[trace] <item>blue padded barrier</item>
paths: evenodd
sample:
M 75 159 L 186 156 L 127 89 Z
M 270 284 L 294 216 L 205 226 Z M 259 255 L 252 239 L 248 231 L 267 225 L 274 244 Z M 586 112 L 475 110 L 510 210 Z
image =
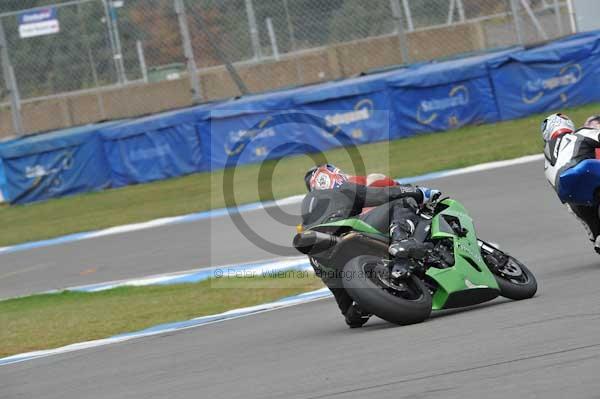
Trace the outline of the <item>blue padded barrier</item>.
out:
M 206 170 L 207 161 L 203 157 L 201 139 L 196 126 L 205 119 L 208 114 L 206 105 L 187 109 L 159 114 L 130 121 L 100 130 L 99 132 L 110 171 L 112 186 L 116 187 L 159 180 Z
M 489 63 L 490 73 L 501 119 L 506 120 L 524 117 L 533 114 L 600 101 L 600 36 L 597 32 L 584 34 L 550 43 L 539 47 L 513 53 Z
M 12 203 L 27 203 L 71 194 L 141 183 L 241 164 L 255 163 L 296 154 L 324 151 L 335 147 L 368 143 L 411 136 L 423 132 L 441 131 L 463 126 L 517 118 L 537 113 L 600 101 L 600 30 L 574 35 L 529 49 L 518 47 L 486 54 L 437 62 L 428 62 L 351 79 L 261 94 L 128 120 L 79 127 L 0 143 L 0 190 L 6 200 Z
M 103 152 L 101 142 L 96 132 L 102 127 L 117 124 L 121 122 L 109 122 L 104 124 L 91 125 L 69 129 L 51 133 L 27 137 L 6 143 L 0 147 L 0 156 L 3 164 L 6 181 L 3 192 L 7 201 L 20 204 L 73 194 L 103 189 L 110 187 L 110 170 Z

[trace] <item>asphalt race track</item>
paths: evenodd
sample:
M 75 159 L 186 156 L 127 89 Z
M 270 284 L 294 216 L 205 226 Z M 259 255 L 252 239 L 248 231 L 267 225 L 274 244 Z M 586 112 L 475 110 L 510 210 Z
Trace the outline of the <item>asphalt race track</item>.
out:
M 466 310 L 440 312 L 425 323 L 401 328 L 374 318 L 361 330 L 347 329 L 331 299 L 187 330 L 0 367 L 0 398 L 337 398 L 417 398 L 430 397 L 461 398 L 598 397 L 600 389 L 600 258 L 593 252 L 581 226 L 560 204 L 544 180 L 541 163 L 528 164 L 427 182 L 460 199 L 473 214 L 480 237 L 495 242 L 529 265 L 538 278 L 539 290 L 536 298 L 518 303 L 501 299 Z M 195 248 L 201 248 L 203 224 L 198 223 L 9 255 L 0 256 L 3 272 L 8 259 L 27 267 L 27 259 L 54 265 L 29 274 L 15 275 L 12 285 L 28 282 L 28 290 L 43 286 L 42 281 L 57 272 L 52 284 L 71 284 L 67 274 L 75 271 L 76 259 L 91 261 L 110 249 L 111 254 L 102 259 L 108 278 L 120 278 L 137 259 L 151 259 L 140 254 L 144 247 L 157 251 L 155 262 L 133 272 L 154 272 L 191 267 Z M 212 261 L 263 255 L 259 251 L 231 254 L 231 245 L 250 246 L 230 240 L 222 243 L 222 252 L 213 251 Z M 257 212 L 253 214 L 263 224 L 282 237 L 290 228 L 278 227 Z M 0 292 L 9 289 L 9 283 L 0 278 Z M 159 260 L 169 260 L 159 271 Z M 232 231 L 219 233 L 231 237 Z
M 273 254 L 257 247 L 239 232 L 228 216 L 209 220 L 186 223 L 74 242 L 61 245 L 4 254 L 0 254 L 0 298 L 5 298 L 88 284 L 194 269 L 215 265 L 222 265 L 274 258 Z M 296 227 L 286 228 L 276 223 L 265 223 L 265 211 L 246 212 L 243 217 L 256 231 L 270 241 L 289 246 Z M 289 248 L 286 255 L 299 256 L 296 251 Z M 288 207 L 284 210 L 292 213 L 298 206 Z

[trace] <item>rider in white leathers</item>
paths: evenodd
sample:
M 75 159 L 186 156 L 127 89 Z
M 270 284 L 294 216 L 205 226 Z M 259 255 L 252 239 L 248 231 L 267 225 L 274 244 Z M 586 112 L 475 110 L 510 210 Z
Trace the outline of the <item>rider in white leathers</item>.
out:
M 544 151 L 545 157 L 545 176 L 557 193 L 559 190 L 561 174 L 568 169 L 573 167 L 583 160 L 596 158 L 596 149 L 600 148 L 600 116 L 593 116 L 588 119 L 583 127 L 577 130 L 568 116 L 559 113 L 548 116 L 542 123 L 541 130 L 545 145 Z M 594 242 L 594 248 L 600 255 L 600 215 L 598 206 L 585 206 L 566 203 L 567 207 L 582 223 L 588 233 L 590 241 Z

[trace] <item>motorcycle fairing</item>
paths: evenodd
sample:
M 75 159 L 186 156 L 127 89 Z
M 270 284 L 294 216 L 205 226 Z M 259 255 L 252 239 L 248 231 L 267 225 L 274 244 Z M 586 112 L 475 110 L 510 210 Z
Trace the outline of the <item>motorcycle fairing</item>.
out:
M 436 282 L 438 287 L 433 296 L 433 309 L 441 309 L 468 306 L 484 302 L 492 299 L 499 295 L 499 288 L 494 276 L 487 266 L 481 255 L 472 219 L 467 213 L 466 209 L 458 201 L 447 199 L 441 202 L 446 208 L 433 217 L 431 224 L 431 239 L 452 239 L 454 252 L 454 266 L 442 269 L 431 267 L 425 273 Z
M 340 220 L 334 222 L 324 223 L 311 228 L 320 231 L 327 230 L 332 228 L 334 229 L 347 228 L 354 231 L 371 234 L 382 235 L 386 235 L 367 223 L 357 218 L 350 218 L 346 219 Z
M 561 173 L 558 184 L 558 193 L 561 201 L 580 205 L 594 205 L 596 191 L 600 186 L 600 160 L 592 159 L 587 159 Z

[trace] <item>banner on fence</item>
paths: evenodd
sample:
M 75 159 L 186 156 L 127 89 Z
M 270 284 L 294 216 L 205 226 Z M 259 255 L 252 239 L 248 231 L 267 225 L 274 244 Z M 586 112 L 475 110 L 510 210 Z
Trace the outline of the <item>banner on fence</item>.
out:
M 3 161 L 6 180 L 5 193 L 9 202 L 19 204 L 43 200 L 56 197 L 102 189 L 110 187 L 110 177 L 109 168 L 106 162 L 99 138 L 95 133 L 98 127 L 94 126 L 88 126 L 49 134 L 34 136 L 12 142 L 0 147 L 0 156 Z
M 19 36 L 22 38 L 28 38 L 52 34 L 58 33 L 60 31 L 60 27 L 56 8 L 52 7 L 37 9 L 21 13 L 18 17 L 19 31 Z
M 205 163 L 202 152 L 202 147 L 197 125 L 204 117 L 202 106 L 185 110 L 156 115 L 124 123 L 101 131 L 102 142 L 110 170 L 113 188 L 127 185 L 148 182 L 203 171 Z
M 259 162 L 269 159 L 276 159 L 295 154 L 320 152 L 336 147 L 352 144 L 356 145 L 390 139 L 390 123 L 389 100 L 384 81 L 379 77 L 367 77 L 350 81 L 330 83 L 313 87 L 295 90 L 284 97 L 270 95 L 264 98 L 258 96 L 240 103 L 240 109 L 233 109 L 236 103 L 230 103 L 221 109 L 217 108 L 210 115 L 210 123 L 204 131 L 203 142 L 209 146 L 206 156 L 210 161 L 212 170 L 234 165 Z
M 215 104 L 209 104 L 137 119 L 72 129 L 14 140 L 0 145 L 0 187 L 5 199 L 13 203 L 24 203 L 76 193 L 164 179 L 185 174 L 281 158 L 289 155 L 322 152 L 336 147 L 363 144 L 409 136 L 421 132 L 442 131 L 467 125 L 517 118 L 541 112 L 600 101 L 600 32 L 592 32 L 562 39 L 546 45 L 526 50 L 520 48 L 455 60 L 427 63 L 358 78 L 245 97 Z M 2 184 L 2 164 L 6 180 Z
M 496 122 L 499 117 L 492 87 L 485 62 L 503 57 L 517 50 L 517 47 L 508 50 L 467 58 L 441 62 L 433 62 L 391 77 L 388 82 L 393 113 L 396 121 L 394 128 L 398 130 L 397 136 L 403 137 L 422 132 L 443 131 L 458 128 L 466 125 Z
M 581 105 L 600 100 L 600 36 L 596 35 L 586 35 L 579 38 L 561 41 L 537 48 L 512 54 L 499 61 L 490 64 L 495 96 L 502 120 L 506 120 L 524 117 L 532 114 Z

